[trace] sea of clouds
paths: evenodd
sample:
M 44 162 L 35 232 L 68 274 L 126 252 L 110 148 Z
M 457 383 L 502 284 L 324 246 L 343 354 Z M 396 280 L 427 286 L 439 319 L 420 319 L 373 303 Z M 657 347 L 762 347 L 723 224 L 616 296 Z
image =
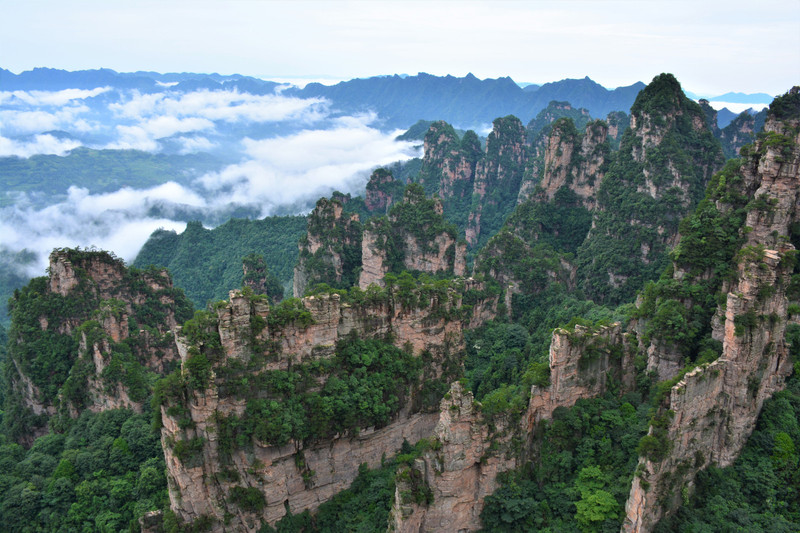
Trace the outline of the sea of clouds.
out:
M 230 90 L 164 91 L 147 93 L 100 86 L 92 90 L 30 91 L 0 91 L 0 157 L 28 158 L 42 154 L 64 157 L 77 147 L 179 154 L 211 153 L 221 161 L 218 169 L 188 178 L 180 175 L 152 188 L 125 187 L 102 193 L 71 184 L 66 194 L 48 196 L 50 191 L 13 192 L 4 187 L 7 206 L 0 208 L 0 255 L 9 257 L 22 251 L 32 252 L 36 259 L 26 266 L 26 275 L 42 275 L 50 252 L 55 247 L 94 246 L 112 251 L 127 261 L 132 261 L 150 234 L 158 227 L 182 231 L 188 219 L 223 221 L 229 212 L 246 212 L 259 217 L 280 213 L 307 211 L 319 197 L 334 191 L 360 193 L 374 168 L 421 155 L 413 143 L 394 140 L 400 132 L 381 130 L 373 113 L 342 117 L 327 100 L 289 97 L 280 93 L 257 95 Z

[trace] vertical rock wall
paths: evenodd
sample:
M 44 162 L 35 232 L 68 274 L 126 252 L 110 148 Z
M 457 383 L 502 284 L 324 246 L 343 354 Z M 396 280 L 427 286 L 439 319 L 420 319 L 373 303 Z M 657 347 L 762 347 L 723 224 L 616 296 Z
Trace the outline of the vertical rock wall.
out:
M 695 472 L 709 465 L 728 466 L 735 460 L 753 429 L 764 401 L 782 388 L 792 368 L 784 338 L 787 319 L 787 303 L 786 292 L 796 251 L 789 241 L 792 227 L 800 218 L 800 119 L 781 121 L 770 119 L 765 126 L 768 136 L 757 142 L 748 161 L 741 169 L 744 189 L 761 202 L 747 213 L 746 240 L 739 253 L 736 279 L 728 286 L 726 302 L 717 312 L 715 336 L 723 342 L 723 353 L 718 360 L 687 373 L 671 390 L 661 407 L 649 434 L 655 452 L 641 458 L 626 507 L 625 532 L 650 532 L 660 518 L 680 505 L 682 490 L 692 490 Z

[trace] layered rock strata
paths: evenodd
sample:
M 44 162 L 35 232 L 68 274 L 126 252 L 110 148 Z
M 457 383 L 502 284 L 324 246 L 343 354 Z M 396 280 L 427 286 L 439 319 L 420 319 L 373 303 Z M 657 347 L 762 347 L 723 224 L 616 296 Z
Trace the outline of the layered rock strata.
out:
M 745 224 L 748 229 L 744 244 L 739 252 L 736 278 L 725 287 L 726 301 L 717 311 L 713 336 L 723 344 L 722 356 L 712 363 L 698 367 L 686 374 L 674 385 L 661 405 L 649 434 L 652 452 L 641 458 L 626 507 L 625 532 L 650 532 L 660 518 L 680 505 L 681 493 L 692 489 L 696 472 L 709 465 L 728 466 L 734 461 L 752 431 L 764 401 L 782 388 L 792 368 L 784 338 L 787 319 L 787 289 L 796 251 L 789 241 L 793 225 L 800 220 L 800 121 L 797 117 L 781 121 L 771 117 L 765 125 L 765 136 L 757 141 L 749 159 L 740 169 L 744 189 L 754 198 L 764 200 L 761 207 L 749 210 Z
M 357 270 L 361 266 L 360 259 L 362 228 L 357 214 L 345 213 L 342 203 L 333 199 L 322 198 L 318 201 L 314 210 L 309 214 L 307 235 L 299 242 L 299 260 L 294 270 L 293 293 L 295 297 L 302 297 L 308 288 L 318 283 L 323 282 L 335 287 L 347 288 L 354 284 Z
M 402 202 L 394 206 L 387 218 L 372 220 L 366 224 L 362 239 L 361 268 L 358 284 L 362 290 L 373 284 L 383 286 L 383 278 L 390 271 L 398 272 L 404 270 L 433 274 L 446 273 L 457 276 L 464 275 L 466 268 L 466 244 L 457 241 L 455 228 L 444 222 L 442 202 L 437 198 L 427 199 L 420 185 L 410 185 Z
M 185 320 L 191 307 L 181 292 L 174 289 L 168 273 L 163 270 L 128 270 L 122 261 L 105 252 L 58 249 L 50 255 L 49 276 L 34 300 L 27 298 L 39 286 L 35 283 L 15 299 L 14 305 L 20 309 L 10 336 L 18 341 L 8 350 L 13 371 L 9 373 L 9 388 L 17 402 L 8 413 L 18 417 L 26 409 L 36 415 L 59 415 L 76 417 L 84 408 L 96 412 L 108 409 L 125 408 L 141 411 L 146 385 L 136 382 L 137 391 L 131 391 L 134 379 L 126 379 L 127 372 L 136 372 L 130 365 L 149 372 L 162 373 L 178 360 L 178 353 L 171 335 L 179 320 Z M 58 357 L 69 372 L 52 372 L 46 377 L 37 372 L 38 364 L 30 354 L 18 353 L 27 344 L 39 345 L 44 338 L 56 355 L 37 353 L 33 357 Z M 41 426 L 25 437 L 26 442 L 44 430 Z M 128 356 L 115 355 L 123 344 Z M 34 313 L 33 324 L 24 324 Z M 128 357 L 124 367 L 121 357 Z
M 413 488 L 401 479 L 397 484 L 394 504 L 390 521 L 390 530 L 397 532 L 476 531 L 481 528 L 480 514 L 484 498 L 498 489 L 497 474 L 517 467 L 515 455 L 509 452 L 510 437 L 515 428 L 507 428 L 504 420 L 495 421 L 492 428 L 484 421 L 471 392 L 465 391 L 457 381 L 452 385 L 448 394 L 441 402 L 438 420 L 432 434 L 433 448 L 414 462 L 413 469 L 418 473 L 409 477 L 421 479 L 431 491 L 432 501 L 428 504 L 419 504 L 409 500 L 408 493 Z
M 540 183 L 543 196 L 549 201 L 553 200 L 556 193 L 561 187 L 566 186 L 580 198 L 587 209 L 595 208 L 597 190 L 605 174 L 610 149 L 607 141 L 608 127 L 606 123 L 599 121 L 588 123 L 584 135 L 579 135 L 568 119 L 561 119 L 554 124 L 546 145 L 544 156 L 544 169 Z
M 405 440 L 414 442 L 431 435 L 439 414 L 420 412 L 411 395 L 388 425 L 380 429 L 363 428 L 355 435 L 341 435 L 319 442 L 290 441 L 286 446 L 268 446 L 254 440 L 252 447 L 234 449 L 223 468 L 219 456 L 219 418 L 244 415 L 247 402 L 219 394 L 220 382 L 212 380 L 208 389 L 193 392 L 178 406 L 162 406 L 162 441 L 166 456 L 172 509 L 185 521 L 190 522 L 204 515 L 217 518 L 217 530 L 257 531 L 262 520 L 272 524 L 289 512 L 313 510 L 351 484 L 363 462 L 373 469 L 380 465 L 382 458 L 395 452 Z M 218 336 L 224 358 L 218 365 L 228 365 L 235 359 L 245 365 L 262 350 L 270 352 L 260 370 L 290 370 L 293 365 L 333 356 L 336 342 L 355 332 L 362 336 L 392 338 L 395 344 L 420 357 L 424 351 L 432 358 L 424 372 L 424 379 L 434 379 L 440 374 L 446 358 L 463 347 L 462 321 L 449 317 L 460 307 L 460 294 L 451 291 L 444 301 L 432 295 L 418 307 L 407 308 L 390 300 L 357 306 L 344 303 L 337 294 L 303 298 L 301 305 L 312 317 L 305 325 L 292 323 L 269 327 L 270 308 L 265 302 L 252 299 L 240 292 L 232 292 L 230 302 L 218 309 L 213 333 Z M 264 495 L 265 503 L 262 511 L 245 510 L 231 502 L 233 487 L 255 488 Z M 175 442 L 200 442 L 203 446 L 192 461 L 182 461 L 174 450 Z M 184 340 L 179 342 L 185 366 L 193 349 Z M 252 324 L 260 321 L 254 317 L 264 319 L 260 330 L 254 334 Z
M 554 331 L 550 351 L 550 386 L 532 388 L 529 405 L 517 424 L 503 417 L 486 420 L 470 392 L 464 391 L 459 383 L 454 383 L 440 405 L 439 419 L 433 432 L 431 449 L 415 461 L 413 468 L 418 474 L 409 477 L 424 480 L 432 495 L 432 501 L 427 504 L 414 503 L 407 498 L 408 483 L 398 483 L 389 530 L 406 533 L 453 531 L 467 532 L 480 530 L 480 517 L 485 497 L 498 489 L 497 474 L 521 466 L 527 459 L 526 454 L 512 448 L 515 437 L 527 442 L 538 423 L 548 420 L 557 406 L 572 406 L 578 399 L 594 397 L 605 393 L 612 378 L 618 380 L 623 390 L 633 389 L 632 351 L 619 323 L 595 329 L 577 326 L 571 331 L 561 329 Z
M 481 233 L 490 235 L 497 231 L 505 218 L 512 210 L 519 192 L 529 151 L 527 145 L 525 128 L 518 118 L 510 116 L 494 120 L 492 132 L 487 136 L 485 156 L 476 163 L 473 190 L 473 208 L 469 215 L 465 232 L 469 245 L 476 245 Z M 487 214 L 493 222 L 492 227 L 486 227 Z

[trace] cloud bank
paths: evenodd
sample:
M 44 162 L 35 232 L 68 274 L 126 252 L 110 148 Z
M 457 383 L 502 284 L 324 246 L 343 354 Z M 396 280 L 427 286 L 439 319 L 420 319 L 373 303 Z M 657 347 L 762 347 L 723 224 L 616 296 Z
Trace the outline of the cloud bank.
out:
M 106 88 L 79 90 L 0 93 L 0 157 L 30 157 L 37 154 L 67 155 L 73 148 L 134 149 L 157 153 L 167 150 L 179 155 L 225 150 L 229 162 L 192 180 L 170 181 L 151 188 L 124 187 L 112 192 L 94 192 L 74 182 L 63 197 L 53 197 L 42 209 L 39 199 L 49 191 L 12 192 L 13 204 L 0 208 L 0 262 L 24 249 L 37 257 L 25 273 L 30 276 L 43 274 L 50 251 L 57 247 L 96 247 L 109 250 L 131 262 L 151 233 L 159 228 L 183 231 L 188 220 L 201 220 L 208 226 L 225 221 L 231 212 L 245 212 L 261 217 L 280 212 L 304 212 L 311 208 L 319 197 L 335 191 L 361 193 L 373 168 L 421 155 L 413 143 L 395 141 L 398 132 L 384 132 L 374 127 L 376 115 L 336 116 L 325 100 L 285 97 L 279 94 L 257 95 L 228 91 L 163 92 L 150 94 Z

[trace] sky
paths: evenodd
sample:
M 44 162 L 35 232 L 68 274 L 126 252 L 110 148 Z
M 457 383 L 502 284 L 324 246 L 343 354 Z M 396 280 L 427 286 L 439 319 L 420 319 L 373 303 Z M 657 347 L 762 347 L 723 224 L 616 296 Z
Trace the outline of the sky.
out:
M 660 72 L 673 72 L 686 90 L 709 97 L 729 92 L 781 94 L 800 81 L 800 0 L 729 1 L 495 1 L 365 1 L 151 0 L 0 0 L 0 67 L 16 73 L 40 66 L 70 70 L 109 68 L 119 71 L 197 72 L 250 75 L 275 80 L 328 82 L 387 74 L 474 75 L 482 79 L 509 76 L 518 82 L 540 83 L 587 76 L 608 88 L 649 81 Z M 75 147 L 135 149 L 158 153 L 171 147 L 187 154 L 217 150 L 236 157 L 213 171 L 151 187 L 125 187 L 101 193 L 76 186 L 44 205 L 36 192 L 15 194 L 13 204 L 0 207 L 0 263 L 23 249 L 36 253 L 36 262 L 18 267 L 33 275 L 41 274 L 52 247 L 97 245 L 131 261 L 152 231 L 159 227 L 183 231 L 187 212 L 223 221 L 233 206 L 244 206 L 261 217 L 290 208 L 306 212 L 316 199 L 335 189 L 358 194 L 373 168 L 420 155 L 418 147 L 394 139 L 399 132 L 379 131 L 373 115 L 337 116 L 325 100 L 291 98 L 280 94 L 256 96 L 227 91 L 143 94 L 104 87 L 55 91 L 5 91 L 0 86 L 0 156 L 66 155 Z M 68 136 L 52 135 L 53 130 L 68 131 Z
M 470 72 L 481 79 L 510 76 L 516 81 L 538 83 L 588 76 L 608 88 L 650 80 L 661 72 L 672 72 L 686 89 L 709 97 L 729 92 L 781 94 L 800 81 L 800 0 L 753 0 L 497 1 L 377 1 L 141 0 L 125 2 L 101 0 L 0 0 L 0 66 L 17 73 L 39 66 L 74 70 L 106 67 L 119 71 L 143 70 L 236 73 L 275 79 L 321 79 L 331 81 L 395 73 L 463 76 Z

